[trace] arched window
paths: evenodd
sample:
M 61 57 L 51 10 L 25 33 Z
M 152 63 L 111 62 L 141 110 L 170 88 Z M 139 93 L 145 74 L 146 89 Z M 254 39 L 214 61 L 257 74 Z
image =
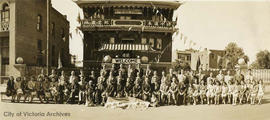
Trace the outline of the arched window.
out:
M 43 16 L 39 15 L 37 17 L 37 30 L 40 31 L 42 30 L 42 17 Z
M 1 14 L 1 21 L 4 22 L 8 22 L 9 20 L 9 15 L 10 17 L 9 12 L 9 6 L 6 2 L 4 5 L 3 3 Z

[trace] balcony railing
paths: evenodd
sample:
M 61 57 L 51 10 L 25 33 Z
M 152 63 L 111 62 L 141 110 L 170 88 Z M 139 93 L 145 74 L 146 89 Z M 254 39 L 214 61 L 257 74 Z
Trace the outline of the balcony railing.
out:
M 0 31 L 9 31 L 9 22 L 1 22 L 1 27 Z
M 175 21 L 162 21 L 144 20 L 128 20 L 110 19 L 87 19 L 83 20 L 83 27 L 95 27 L 110 26 L 115 27 L 120 26 L 118 27 L 126 26 L 143 27 L 160 28 L 162 28 L 171 29 L 175 27 L 176 23 Z

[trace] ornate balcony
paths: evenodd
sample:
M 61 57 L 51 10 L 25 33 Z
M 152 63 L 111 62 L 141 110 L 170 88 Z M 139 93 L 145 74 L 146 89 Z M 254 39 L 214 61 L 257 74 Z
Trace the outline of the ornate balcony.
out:
M 136 31 L 155 32 L 175 32 L 176 30 L 175 26 L 177 22 L 173 21 L 161 21 L 143 20 L 128 20 L 110 19 L 95 19 L 89 20 L 91 19 L 86 19 L 82 21 L 82 29 L 88 31 L 113 31 L 117 30 L 126 31 Z
M 1 26 L 0 29 L 1 27 L 0 32 L 9 31 L 9 20 L 7 23 L 6 21 L 4 22 L 5 21 L 1 22 Z

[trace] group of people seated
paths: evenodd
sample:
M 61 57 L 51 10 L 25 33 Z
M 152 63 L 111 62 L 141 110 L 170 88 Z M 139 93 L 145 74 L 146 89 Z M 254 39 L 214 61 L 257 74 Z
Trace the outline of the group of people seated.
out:
M 125 69 L 121 63 L 118 69 L 113 63 L 110 68 L 102 67 L 97 78 L 94 71 L 91 71 L 89 76 L 86 76 L 84 71 L 80 69 L 80 74 L 77 76 L 73 70 L 68 78 L 63 70 L 59 76 L 53 69 L 50 76 L 46 76 L 42 70 L 41 74 L 36 77 L 18 77 L 15 79 L 11 76 L 7 84 L 7 88 L 6 95 L 12 97 L 11 102 L 21 102 L 21 96 L 24 96 L 23 102 L 32 102 L 35 97 L 42 103 L 46 102 L 47 103 L 51 102 L 59 104 L 67 103 L 72 104 L 84 104 L 88 106 L 104 105 L 109 97 L 116 97 L 120 98 L 125 97 L 132 97 L 144 100 L 150 102 L 150 105 L 154 107 L 167 105 L 212 104 L 230 104 L 234 105 L 239 104 L 261 104 L 261 101 L 264 94 L 264 86 L 262 80 L 258 80 L 251 74 L 251 70 L 248 70 L 247 75 L 242 75 L 240 69 L 237 69 L 235 75 L 231 75 L 230 70 L 225 71 L 221 70 L 216 76 L 212 72 L 202 73 L 202 70 L 196 71 L 191 71 L 193 70 L 186 71 L 182 69 L 178 71 L 174 71 L 173 69 L 169 69 L 169 72 L 162 71 L 160 76 L 156 71 L 151 69 L 149 65 L 144 69 L 142 69 L 139 64 L 134 70 L 130 65 Z M 222 74 L 226 71 L 226 75 Z

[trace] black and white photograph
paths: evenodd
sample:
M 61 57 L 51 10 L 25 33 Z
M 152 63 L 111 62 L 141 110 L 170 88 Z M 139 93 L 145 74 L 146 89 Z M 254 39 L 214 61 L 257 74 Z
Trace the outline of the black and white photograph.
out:
M 270 120 L 270 54 L 270 1 L 266 0 L 121 0 L 0 0 L 0 120 L 177 120 L 181 119 L 186 120 Z

